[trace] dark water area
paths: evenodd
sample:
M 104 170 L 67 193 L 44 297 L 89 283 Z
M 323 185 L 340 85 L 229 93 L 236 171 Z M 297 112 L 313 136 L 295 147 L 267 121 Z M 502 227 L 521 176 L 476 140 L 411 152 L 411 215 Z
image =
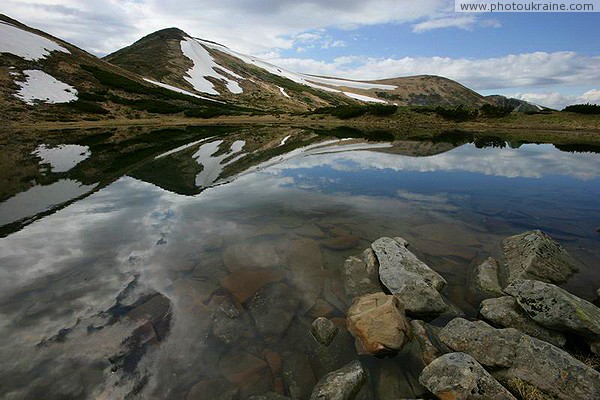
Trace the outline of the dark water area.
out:
M 3 147 L 0 207 L 0 352 L 0 398 L 16 399 L 101 398 L 211 399 L 232 392 L 242 399 L 268 391 L 293 392 L 306 399 L 319 377 L 357 358 L 369 369 L 369 397 L 379 399 L 426 396 L 417 379 L 422 366 L 409 345 L 396 358 L 378 359 L 358 355 L 343 321 L 349 305 L 339 273 L 346 257 L 362 253 L 376 238 L 401 236 L 410 243 L 412 251 L 449 282 L 442 294 L 473 318 L 478 306 L 466 294 L 470 269 L 490 256 L 502 258 L 501 242 L 505 237 L 531 229 L 542 229 L 564 246 L 584 267 L 563 287 L 592 302 L 600 282 L 600 156 L 593 147 L 505 142 L 499 138 L 450 133 L 435 140 L 396 140 L 381 134 L 362 139 L 355 131 L 317 132 L 306 129 L 246 127 L 166 130 L 130 136 L 117 132 L 71 133 L 71 141 L 58 134 L 45 141 L 14 141 Z M 342 329 L 332 345 L 326 352 L 307 334 L 312 320 L 319 316 L 330 317 Z

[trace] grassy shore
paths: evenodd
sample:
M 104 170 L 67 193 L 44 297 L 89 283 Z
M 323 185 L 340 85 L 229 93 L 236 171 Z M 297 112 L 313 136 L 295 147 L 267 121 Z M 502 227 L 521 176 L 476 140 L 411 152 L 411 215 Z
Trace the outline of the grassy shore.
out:
M 207 119 L 178 116 L 167 116 L 139 119 L 108 119 L 93 121 L 17 123 L 10 124 L 4 128 L 4 133 L 15 131 L 35 131 L 42 135 L 44 131 L 50 131 L 74 129 L 107 129 L 123 127 L 142 127 L 153 128 L 191 126 L 232 126 L 245 125 L 288 126 L 329 129 L 347 127 L 365 131 L 387 131 L 397 138 L 416 137 L 428 138 L 449 131 L 481 132 L 510 140 L 513 139 L 562 143 L 577 143 L 600 144 L 600 116 L 558 112 L 530 115 L 522 113 L 515 113 L 499 118 L 478 118 L 465 122 L 455 122 L 446 120 L 433 113 L 417 112 L 409 108 L 400 108 L 394 115 L 381 117 L 368 115 L 349 119 L 341 119 L 327 115 L 294 115 L 290 114 L 221 116 Z

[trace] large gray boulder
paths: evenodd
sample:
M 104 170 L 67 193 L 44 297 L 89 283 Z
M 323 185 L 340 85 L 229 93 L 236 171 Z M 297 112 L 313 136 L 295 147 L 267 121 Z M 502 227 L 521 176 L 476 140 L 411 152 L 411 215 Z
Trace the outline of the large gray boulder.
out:
M 373 242 L 371 246 L 379 262 L 379 277 L 384 286 L 401 301 L 408 313 L 414 315 L 428 315 L 444 313 L 448 308 L 439 292 L 447 283 L 440 275 L 425 264 L 406 248 L 406 243 L 402 238 L 393 239 L 384 237 Z
M 495 379 L 472 357 L 464 353 L 457 352 L 446 354 L 436 359 L 427 366 L 422 372 L 419 378 L 419 382 L 432 393 L 441 399 L 469 400 L 473 399 L 498 400 L 516 400 L 514 396 Z
M 512 328 L 502 329 L 496 329 L 482 321 L 471 322 L 461 318 L 456 318 L 448 323 L 441 331 L 440 338 L 445 344 L 455 351 L 467 353 L 484 366 L 493 369 L 492 375 L 501 382 L 507 382 L 517 379 L 536 387 L 546 394 L 562 399 L 585 399 L 600 398 L 600 373 L 580 362 L 564 351 L 548 343 L 524 334 Z
M 492 297 L 498 297 L 503 295 L 501 286 L 499 280 L 498 262 L 494 258 L 490 257 L 483 262 L 475 267 L 470 276 L 470 283 L 469 287 L 471 294 L 478 298 L 479 300 Z
M 566 343 L 566 338 L 564 334 L 553 330 L 548 329 L 538 324 L 530 318 L 513 297 L 509 296 L 489 299 L 482 301 L 479 312 L 482 316 L 496 326 L 504 328 L 514 328 L 524 333 L 562 348 Z
M 553 283 L 564 283 L 573 274 L 579 270 L 579 264 L 563 247 L 543 232 L 539 230 L 534 230 L 506 238 L 503 242 L 503 248 L 505 261 L 503 274 L 507 284 L 517 279 L 533 279 Z
M 550 329 L 575 333 L 581 335 L 589 342 L 594 344 L 592 350 L 598 351 L 595 345 L 600 339 L 600 309 L 593 304 L 570 293 L 554 285 L 534 280 L 516 280 L 505 289 L 506 293 L 514 297 L 523 310 L 537 323 Z
M 354 399 L 361 389 L 366 380 L 366 374 L 359 361 L 353 361 L 340 369 L 332 372 L 324 376 L 317 384 L 314 389 L 310 398 L 312 400 L 349 400 Z
M 410 333 L 410 327 L 404 313 L 404 309 L 398 299 L 394 296 L 379 292 L 358 298 L 349 310 L 347 317 L 348 329 L 357 341 L 357 347 L 361 353 L 380 355 L 391 353 L 396 353 L 401 350 L 407 340 Z

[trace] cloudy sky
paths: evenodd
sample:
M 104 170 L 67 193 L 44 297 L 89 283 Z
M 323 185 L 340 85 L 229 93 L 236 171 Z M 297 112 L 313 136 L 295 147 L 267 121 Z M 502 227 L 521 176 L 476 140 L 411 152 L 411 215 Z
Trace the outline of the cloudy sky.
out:
M 600 102 L 600 13 L 511 13 L 476 14 L 454 13 L 454 0 L 222 0 L 218 1 L 190 0 L 159 1 L 155 0 L 3 0 L 0 4 L 0 12 L 73 43 L 95 54 L 106 55 L 158 29 L 175 26 L 194 36 L 220 42 L 237 51 L 253 54 L 294 71 L 359 79 L 372 79 L 419 74 L 436 74 L 454 79 L 484 94 L 501 93 L 555 107 L 577 102 Z

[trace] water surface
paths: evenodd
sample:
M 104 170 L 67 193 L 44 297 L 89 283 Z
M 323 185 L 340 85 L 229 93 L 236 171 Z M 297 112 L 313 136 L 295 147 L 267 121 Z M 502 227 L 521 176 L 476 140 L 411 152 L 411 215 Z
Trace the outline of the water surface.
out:
M 332 365 L 360 358 L 371 371 L 370 390 L 374 398 L 423 396 L 417 378 L 421 367 L 410 346 L 396 358 L 381 360 L 356 355 L 351 336 L 343 328 L 329 354 L 319 353 L 306 331 L 316 316 L 332 317 L 341 327 L 348 306 L 339 272 L 347 256 L 358 254 L 380 236 L 401 236 L 409 241 L 414 252 L 449 281 L 443 294 L 472 317 L 478 312 L 465 290 L 470 269 L 489 256 L 501 257 L 501 239 L 528 229 L 542 229 L 555 238 L 585 266 L 565 287 L 590 301 L 599 285 L 600 241 L 595 229 L 600 225 L 600 155 L 592 152 L 564 152 L 549 144 L 514 144 L 498 139 L 481 144 L 450 141 L 366 141 L 353 133 L 329 135 L 304 129 L 247 128 L 221 131 L 214 129 L 153 133 L 130 140 L 113 133 L 77 137 L 73 145 L 89 146 L 91 154 L 66 171 L 29 172 L 34 180 L 5 181 L 0 209 L 5 237 L 0 240 L 0 358 L 0 398 L 207 398 L 210 387 L 237 390 L 241 398 L 287 387 L 283 371 L 310 388 Z M 30 148 L 47 143 L 30 143 L 22 148 L 23 168 L 40 168 Z M 78 190 L 63 190 L 64 198 L 56 197 L 56 186 L 76 181 Z M 28 196 L 37 198 L 42 210 L 20 200 Z M 283 370 L 273 366 L 283 359 Z

